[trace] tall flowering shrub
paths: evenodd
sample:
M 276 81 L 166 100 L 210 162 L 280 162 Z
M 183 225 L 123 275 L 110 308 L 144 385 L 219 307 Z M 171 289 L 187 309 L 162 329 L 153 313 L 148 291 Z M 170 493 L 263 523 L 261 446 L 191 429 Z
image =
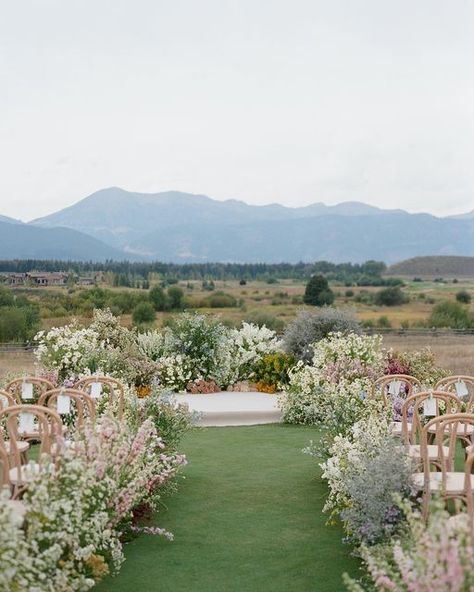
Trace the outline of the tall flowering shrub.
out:
M 292 423 L 318 423 L 332 433 L 344 432 L 365 413 L 367 396 L 374 378 L 378 376 L 383 367 L 384 359 L 380 336 L 366 336 L 355 334 L 344 335 L 335 333 L 313 345 L 314 354 L 310 366 L 300 362 L 289 372 L 289 383 L 280 402 L 285 421 Z
M 402 504 L 407 518 L 407 534 L 384 545 L 379 545 L 374 548 L 363 547 L 361 553 L 369 573 L 370 581 L 367 587 L 346 577 L 347 588 L 352 592 L 366 592 L 370 590 L 378 592 L 471 592 L 474 588 L 474 542 L 470 531 L 469 518 L 465 513 L 453 517 L 439 507 L 433 510 L 427 525 L 418 513 L 411 510 L 407 504 Z
M 76 433 L 72 446 L 62 446 L 62 453 L 54 464 L 47 456 L 40 459 L 41 471 L 32 473 L 23 501 L 26 509 L 24 522 L 11 512 L 8 499 L 0 497 L 0 589 L 9 591 L 62 592 L 86 591 L 103 577 L 118 570 L 123 560 L 120 538 L 123 531 L 130 525 L 134 509 L 145 501 L 156 509 L 162 487 L 175 475 L 178 468 L 185 463 L 185 457 L 167 451 L 150 418 L 136 429 L 105 415 L 97 424 L 88 423 L 83 431 Z M 145 531 L 171 538 L 171 534 L 158 527 L 145 527 Z

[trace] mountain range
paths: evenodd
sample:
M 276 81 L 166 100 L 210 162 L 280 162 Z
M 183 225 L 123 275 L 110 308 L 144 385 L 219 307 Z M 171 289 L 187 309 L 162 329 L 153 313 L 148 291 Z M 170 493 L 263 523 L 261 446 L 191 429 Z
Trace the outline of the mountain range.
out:
M 18 258 L 103 260 L 107 259 L 152 260 L 179 262 L 290 262 L 324 260 L 336 262 L 360 262 L 370 259 L 382 260 L 389 263 L 420 255 L 474 255 L 474 212 L 443 218 L 425 214 L 412 214 L 402 210 L 386 210 L 358 202 L 346 202 L 333 206 L 317 203 L 304 207 L 292 208 L 276 204 L 256 206 L 235 200 L 217 201 L 205 196 L 172 191 L 153 194 L 136 193 L 114 187 L 98 191 L 71 206 L 26 224 L 0 215 L 0 259 Z

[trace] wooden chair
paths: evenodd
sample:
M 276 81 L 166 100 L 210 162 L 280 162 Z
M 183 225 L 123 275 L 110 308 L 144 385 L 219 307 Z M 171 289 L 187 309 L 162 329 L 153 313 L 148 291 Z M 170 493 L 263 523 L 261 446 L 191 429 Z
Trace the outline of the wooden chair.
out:
M 15 379 L 7 383 L 5 390 L 13 395 L 17 404 L 35 404 L 41 395 L 48 390 L 55 389 L 54 385 L 48 380 L 44 378 L 29 376 Z M 32 396 L 29 398 L 25 398 L 25 393 L 23 385 L 32 385 Z
M 395 374 L 382 376 L 373 383 L 371 395 L 374 398 L 382 398 L 383 404 L 387 408 L 393 409 L 393 406 L 389 391 L 390 389 L 390 385 L 396 382 L 400 382 L 398 395 L 403 386 L 404 394 L 402 398 L 406 399 L 411 396 L 414 392 L 422 390 L 422 386 L 419 380 L 412 376 L 403 374 Z M 402 435 L 402 421 L 392 421 L 390 428 L 393 435 L 398 436 Z
M 108 392 L 109 404 L 112 404 L 113 401 L 118 398 L 118 407 L 117 416 L 120 420 L 123 417 L 125 389 L 123 384 L 117 379 L 107 376 L 91 376 L 79 380 L 74 386 L 74 388 L 88 393 L 94 398 L 99 398 L 104 395 L 104 390 Z M 98 397 L 93 391 L 98 388 L 93 385 L 101 385 Z
M 463 403 L 466 403 L 466 412 L 471 412 L 474 405 L 474 376 L 462 375 L 452 375 L 439 380 L 435 387 L 435 390 L 454 392 Z M 461 396 L 460 392 L 463 387 L 467 390 L 467 394 Z
M 471 536 L 474 540 L 474 495 L 472 475 L 473 470 L 474 466 L 474 453 L 472 453 L 467 456 L 465 463 L 465 483 L 467 512 L 469 517 L 470 528 Z
M 408 455 L 420 463 L 422 462 L 421 451 L 421 434 L 423 427 L 431 418 L 446 414 L 461 413 L 461 401 L 452 393 L 436 391 L 426 391 L 411 395 L 404 403 L 402 407 L 402 436 Z M 428 459 L 435 466 L 440 467 L 439 449 L 437 445 L 428 443 L 427 448 Z M 412 422 L 408 421 L 410 410 L 412 414 Z M 449 452 L 446 446 L 443 454 L 447 455 Z
M 17 404 L 15 399 L 13 395 L 4 390 L 0 390 L 0 410 L 4 409 Z M 18 446 L 23 457 L 26 463 L 26 453 L 30 446 L 28 442 L 25 440 L 18 443 Z M 4 439 L 3 444 L 8 455 L 10 448 L 10 443 L 8 439 Z
M 0 390 L 0 409 L 17 404 L 15 397 L 10 393 L 4 390 Z
M 13 498 L 19 497 L 26 487 L 28 479 L 28 474 L 22 461 L 21 450 L 19 445 L 25 433 L 35 432 L 36 438 L 40 444 L 39 455 L 46 453 L 50 455 L 58 452 L 58 446 L 62 437 L 63 426 L 60 416 L 52 409 L 36 405 L 16 405 L 0 410 L 0 424 L 5 420 L 5 429 L 9 444 L 8 458 L 10 467 L 9 478 L 13 488 Z M 29 470 L 38 471 L 41 466 L 37 463 L 29 463 Z
M 0 486 L 1 490 L 8 489 L 11 497 L 12 491 L 12 486 L 9 473 L 10 469 L 9 456 L 7 452 L 4 448 L 0 439 Z M 23 518 L 26 512 L 26 508 L 21 501 L 9 499 L 7 503 L 11 510 L 17 514 L 21 518 Z
M 420 451 L 423 464 L 423 472 L 415 473 L 413 477 L 414 484 L 423 492 L 423 516 L 428 517 L 430 499 L 433 492 L 442 494 L 446 502 L 450 500 L 459 500 L 467 504 L 466 471 L 455 471 L 454 462 L 458 437 L 458 423 L 474 426 L 474 414 L 466 413 L 451 414 L 441 415 L 432 419 L 423 427 L 421 435 L 421 446 Z M 436 473 L 431 470 L 432 464 L 428 450 L 429 437 L 433 427 L 435 431 L 435 444 L 438 450 L 438 460 Z M 474 484 L 474 476 L 470 475 L 471 489 Z
M 38 405 L 47 407 L 55 410 L 60 415 L 68 415 L 74 412 L 74 424 L 76 428 L 81 428 L 87 419 L 95 419 L 96 412 L 95 407 L 95 402 L 90 395 L 83 391 L 77 389 L 67 388 L 57 388 L 45 392 L 40 397 L 38 401 Z M 67 405 L 69 405 L 69 409 L 65 410 Z M 61 399 L 62 396 L 66 399 Z

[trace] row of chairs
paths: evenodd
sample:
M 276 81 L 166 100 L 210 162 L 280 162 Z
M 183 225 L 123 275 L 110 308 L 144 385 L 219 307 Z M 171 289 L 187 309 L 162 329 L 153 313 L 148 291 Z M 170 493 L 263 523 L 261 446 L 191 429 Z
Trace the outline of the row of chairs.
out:
M 38 447 L 35 451 L 37 455 L 48 454 L 53 460 L 60 455 L 62 446 L 67 444 L 74 431 L 81 428 L 87 419 L 94 420 L 96 415 L 96 402 L 105 395 L 110 403 L 114 401 L 118 418 L 123 416 L 124 398 L 124 386 L 114 378 L 104 376 L 98 377 L 93 376 L 80 380 L 71 388 L 57 388 L 44 378 L 26 377 L 12 381 L 5 386 L 5 390 L 0 391 L 0 484 L 10 488 L 12 504 L 17 512 L 22 507 L 18 502 L 27 487 L 29 476 L 40 467 L 37 462 L 29 462 L 28 453 L 32 442 L 38 443 Z
M 401 438 L 408 453 L 414 460 L 418 468 L 413 477 L 414 483 L 423 494 L 423 513 L 427 518 L 431 499 L 434 493 L 441 494 L 446 501 L 463 502 L 467 508 L 474 533 L 474 478 L 472 474 L 474 463 L 474 377 L 461 375 L 446 377 L 439 381 L 432 390 L 423 390 L 421 383 L 416 378 L 406 375 L 391 375 L 382 377 L 373 384 L 372 397 L 381 397 L 386 406 L 391 406 L 394 397 L 398 396 L 404 399 L 401 409 L 401 421 L 393 421 L 391 427 L 392 433 Z M 464 470 L 456 470 L 456 454 L 461 446 L 464 451 Z
M 15 379 L 6 384 L 3 390 L 0 390 L 0 408 L 8 404 L 40 403 L 44 398 L 45 393 L 57 390 L 54 385 L 47 379 L 40 377 L 27 376 Z M 117 415 L 120 419 L 123 415 L 125 390 L 123 384 L 116 379 L 109 376 L 91 376 L 79 380 L 71 387 L 75 390 L 87 393 L 96 401 L 106 393 L 110 402 L 117 400 Z

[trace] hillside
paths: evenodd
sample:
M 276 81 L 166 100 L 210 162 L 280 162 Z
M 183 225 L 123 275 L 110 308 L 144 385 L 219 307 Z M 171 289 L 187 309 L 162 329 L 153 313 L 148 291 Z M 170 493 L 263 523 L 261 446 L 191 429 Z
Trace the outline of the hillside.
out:
M 19 223 L 15 223 L 0 221 L 0 259 L 25 259 L 36 258 L 41 259 L 84 260 L 101 261 L 107 259 L 123 259 L 122 253 L 98 240 L 82 233 L 66 228 L 58 228 L 46 229 Z
M 257 206 L 235 200 L 217 201 L 206 196 L 172 191 L 154 194 L 134 193 L 113 187 L 99 191 L 71 206 L 23 226 L 45 230 L 61 227 L 77 231 L 100 241 L 102 251 L 106 245 L 115 253 L 111 257 L 183 263 L 188 262 L 308 262 L 317 260 L 362 262 L 371 259 L 383 260 L 390 264 L 407 258 L 426 255 L 474 255 L 474 218 L 440 218 L 426 214 L 413 214 L 400 210 L 385 210 L 358 202 L 345 202 L 331 207 L 319 202 L 304 207 L 292 208 L 277 204 Z M 44 244 L 40 242 L 34 252 L 36 257 L 46 257 Z M 85 246 L 85 251 L 90 253 L 90 246 Z
M 474 278 L 474 257 L 456 256 L 427 256 L 413 258 L 391 265 L 387 271 L 387 275 L 406 276 L 425 278 L 435 278 L 439 277 L 448 278 L 452 278 L 465 277 Z

